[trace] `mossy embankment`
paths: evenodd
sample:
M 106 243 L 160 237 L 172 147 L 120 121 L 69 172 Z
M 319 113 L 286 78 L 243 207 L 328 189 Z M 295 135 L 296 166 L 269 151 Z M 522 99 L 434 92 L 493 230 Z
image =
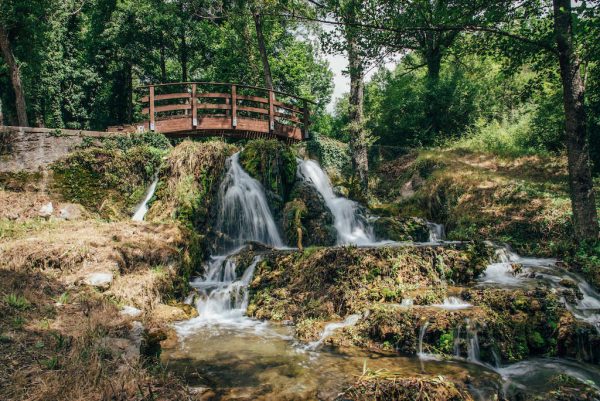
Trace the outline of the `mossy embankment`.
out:
M 441 148 L 410 153 L 395 160 L 381 164 L 373 174 L 372 181 L 373 198 L 371 206 L 375 213 L 386 216 L 422 217 L 435 222 L 445 224 L 448 239 L 455 240 L 479 239 L 507 243 L 520 253 L 525 255 L 559 257 L 565 260 L 572 269 L 582 271 L 597 287 L 600 283 L 600 243 L 576 245 L 573 238 L 566 158 L 558 156 L 527 156 L 510 158 L 464 149 Z
M 481 359 L 489 363 L 518 361 L 534 355 L 575 357 L 594 362 L 600 361 L 599 353 L 586 351 L 580 344 L 600 344 L 600 338 L 592 325 L 574 320 L 561 301 L 561 295 L 548 290 L 498 289 L 473 287 L 474 281 L 487 266 L 492 250 L 479 242 L 441 246 L 414 246 L 370 248 L 308 248 L 303 251 L 274 251 L 265 253 L 255 272 L 255 277 L 250 286 L 250 302 L 247 314 L 258 318 L 294 322 L 299 339 L 312 342 L 318 338 L 326 323 L 343 319 L 352 314 L 361 314 L 361 318 L 355 326 L 340 330 L 325 341 L 330 344 L 341 346 L 353 345 L 413 355 L 418 351 L 419 333 L 423 330 L 423 351 L 452 357 L 457 353 L 465 357 L 470 353 L 472 335 L 478 335 Z M 459 297 L 472 305 L 464 309 L 445 309 L 439 306 L 449 296 Z M 240 262 L 252 260 L 245 256 Z
M 0 365 L 0 398 L 10 400 L 25 399 L 189 399 L 193 397 L 185 385 L 162 369 L 155 358 L 160 351 L 158 344 L 168 336 L 167 324 L 175 320 L 187 319 L 195 315 L 195 309 L 179 302 L 189 291 L 188 283 L 204 256 L 201 239 L 197 230 L 208 218 L 212 197 L 223 173 L 224 160 L 231 152 L 227 145 L 215 143 L 183 144 L 172 149 L 161 135 L 140 137 L 125 137 L 113 142 L 89 144 L 57 162 L 48 170 L 32 173 L 5 174 L 0 177 L 0 203 L 7 206 L 0 214 Z M 139 223 L 131 221 L 132 208 L 141 200 L 147 187 L 159 171 L 163 190 L 152 200 L 159 206 L 153 220 Z M 178 184 L 183 181 L 191 187 L 184 188 Z

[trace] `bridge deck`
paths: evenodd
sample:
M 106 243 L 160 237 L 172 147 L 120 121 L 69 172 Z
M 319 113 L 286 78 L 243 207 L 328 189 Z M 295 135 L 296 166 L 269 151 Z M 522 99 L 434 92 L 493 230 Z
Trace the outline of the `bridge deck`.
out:
M 136 124 L 125 127 L 109 127 L 110 132 L 141 130 L 159 132 L 168 136 L 210 136 L 219 135 L 244 138 L 249 137 L 270 137 L 290 141 L 301 141 L 309 137 L 309 101 L 286 93 L 257 87 L 227 83 L 189 82 L 152 85 L 142 88 L 148 93 L 141 98 L 143 120 Z M 258 96 L 266 93 L 266 97 Z

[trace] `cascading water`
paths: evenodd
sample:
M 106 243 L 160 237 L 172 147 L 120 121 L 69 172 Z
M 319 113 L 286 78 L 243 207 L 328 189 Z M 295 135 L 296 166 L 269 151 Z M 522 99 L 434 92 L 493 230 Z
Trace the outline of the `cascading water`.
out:
M 148 207 L 148 203 L 154 194 L 158 183 L 158 178 L 155 178 L 147 190 L 143 201 L 139 204 L 134 213 L 132 219 L 134 221 L 143 221 L 146 214 L 149 209 Z
M 275 247 L 282 247 L 283 243 L 267 202 L 264 190 L 261 184 L 244 171 L 239 162 L 239 152 L 229 158 L 227 162 L 228 170 L 220 186 L 219 201 L 219 212 L 216 226 L 216 230 L 224 235 L 226 243 L 220 245 L 224 251 L 230 251 L 238 248 L 250 241 L 257 241 Z
M 372 228 L 360 213 L 360 209 L 358 203 L 335 194 L 328 175 L 323 170 L 318 163 L 312 160 L 302 160 L 298 159 L 298 176 L 313 185 L 322 196 L 327 206 L 332 213 L 334 218 L 334 225 L 337 232 L 337 241 L 339 245 L 349 244 L 362 245 L 372 245 L 376 243 L 376 239 Z
M 325 326 L 323 331 L 320 337 L 317 341 L 311 342 L 307 345 L 306 349 L 314 350 L 321 346 L 325 340 L 329 337 L 337 330 L 345 327 L 354 326 L 358 322 L 362 315 L 357 314 L 353 314 L 348 316 L 343 322 L 330 323 Z
M 237 278 L 235 261 L 232 257 L 248 242 L 255 241 L 274 247 L 282 247 L 283 243 L 270 210 L 261 184 L 246 173 L 239 163 L 239 152 L 227 159 L 227 172 L 220 186 L 217 223 L 215 228 L 223 237 L 218 246 L 222 255 L 212 256 L 210 261 L 206 264 L 204 277 L 194 279 L 190 284 L 199 292 L 196 304 L 199 313 L 198 317 L 177 325 L 180 335 L 192 334 L 200 326 L 217 325 L 236 327 L 256 326 L 260 323 L 244 317 L 248 302 L 247 287 L 251 280 L 260 257 L 256 257 L 240 278 Z
M 522 257 L 512 251 L 507 247 L 503 247 L 496 250 L 496 257 L 498 261 L 490 264 L 485 271 L 480 280 L 481 285 L 505 287 L 511 287 L 534 288 L 542 283 L 555 290 L 566 293 L 576 288 L 580 295 L 572 297 L 569 302 L 563 297 L 563 302 L 576 318 L 587 322 L 595 326 L 600 334 L 600 295 L 582 278 L 578 275 L 567 271 L 557 266 L 557 261 L 553 259 Z
M 429 230 L 429 242 L 436 243 L 445 240 L 445 228 L 443 224 L 439 224 L 430 222 L 427 223 Z
M 448 310 L 456 310 L 467 309 L 472 307 L 472 305 L 468 303 L 457 297 L 451 296 L 443 299 L 443 303 L 439 304 L 433 304 L 432 306 Z

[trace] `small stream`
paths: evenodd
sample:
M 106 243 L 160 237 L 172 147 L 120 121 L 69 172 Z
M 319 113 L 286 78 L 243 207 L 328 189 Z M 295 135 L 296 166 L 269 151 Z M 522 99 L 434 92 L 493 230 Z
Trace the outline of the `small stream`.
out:
M 199 317 L 175 324 L 180 341 L 176 348 L 164 350 L 161 357 L 169 369 L 183 376 L 189 385 L 213 392 L 214 399 L 292 400 L 334 399 L 367 370 L 388 370 L 409 376 L 428 375 L 449 377 L 468 383 L 468 388 L 476 401 L 496 400 L 499 393 L 509 395 L 514 391 L 537 394 L 547 389 L 549 377 L 561 370 L 580 380 L 600 385 L 600 371 L 597 367 L 567 360 L 544 358 L 527 360 L 508 366 L 490 366 L 480 362 L 477 332 L 468 322 L 458 332 L 458 339 L 464 338 L 467 345 L 466 355 L 460 355 L 460 347 L 456 347 L 456 357 L 450 359 L 423 353 L 423 339 L 428 327 L 427 321 L 420 327 L 419 354 L 411 357 L 372 352 L 350 347 L 341 349 L 328 346 L 325 340 L 337 331 L 356 324 L 361 315 L 350 315 L 344 321 L 327 323 L 318 341 L 304 345 L 295 339 L 293 327 L 252 319 L 245 315 L 248 304 L 248 286 L 261 257 L 256 257 L 242 274 L 236 269 L 235 254 L 248 242 L 257 241 L 275 248 L 283 248 L 284 244 L 270 210 L 261 184 L 246 173 L 239 164 L 239 153 L 227 160 L 227 172 L 219 190 L 219 210 L 215 230 L 220 233 L 215 254 L 205 263 L 203 276 L 194 278 L 190 283 L 196 292 L 187 300 L 197 306 Z M 555 260 L 523 258 L 501 247 L 497 253 L 498 261 L 490 264 L 476 285 L 508 288 L 535 287 L 542 282 L 557 290 L 564 289 L 566 278 L 573 281 L 584 296 L 574 305 L 567 305 L 577 317 L 594 323 L 598 328 L 600 304 L 598 295 L 580 278 L 557 267 Z M 354 244 L 364 246 L 376 246 L 391 243 L 376 241 L 368 221 L 361 215 L 359 204 L 334 194 L 329 179 L 315 161 L 300 161 L 298 174 L 315 186 L 332 212 L 338 236 L 338 244 Z M 449 297 L 433 307 L 451 310 L 469 309 L 473 306 L 456 297 Z M 430 245 L 444 240 L 444 226 L 431 223 Z M 403 302 L 402 307 L 412 307 L 412 302 Z M 514 264 L 518 264 L 523 267 L 515 273 Z

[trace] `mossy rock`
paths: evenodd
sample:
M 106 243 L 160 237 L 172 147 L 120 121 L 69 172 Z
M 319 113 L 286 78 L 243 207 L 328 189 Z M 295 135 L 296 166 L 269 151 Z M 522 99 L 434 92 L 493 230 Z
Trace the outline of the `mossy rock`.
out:
M 245 171 L 251 176 L 260 182 L 264 187 L 269 205 L 278 220 L 286 202 L 290 199 L 290 192 L 296 179 L 297 162 L 295 154 L 291 147 L 277 140 L 265 140 L 261 139 L 248 142 L 240 154 L 240 162 Z
M 146 189 L 159 169 L 164 154 L 162 150 L 145 145 L 140 145 L 124 150 L 93 147 L 77 151 L 54 163 L 51 167 L 53 171 L 53 190 L 61 194 L 64 200 L 81 204 L 91 211 L 97 213 L 106 218 L 119 218 L 131 215 L 133 209 L 140 201 Z
M 378 239 L 382 240 L 403 241 L 409 241 L 424 242 L 428 240 L 429 230 L 425 220 L 419 218 L 387 217 L 381 217 L 374 221 L 373 226 L 374 232 Z
M 336 244 L 337 233 L 333 225 L 333 216 L 327 207 L 322 197 L 313 186 L 303 181 L 297 180 L 290 193 L 291 202 L 286 203 L 284 209 L 282 223 L 289 244 L 296 245 L 298 242 L 299 229 L 302 231 L 302 246 L 330 246 Z
M 151 206 L 147 215 L 147 220 L 169 220 L 174 219 L 179 221 L 191 229 L 206 232 L 210 223 L 214 218 L 215 211 L 214 204 L 225 169 L 226 159 L 236 151 L 235 147 L 220 141 L 197 142 L 186 140 L 177 145 L 168 155 L 160 174 L 160 182 L 156 189 L 155 201 Z

